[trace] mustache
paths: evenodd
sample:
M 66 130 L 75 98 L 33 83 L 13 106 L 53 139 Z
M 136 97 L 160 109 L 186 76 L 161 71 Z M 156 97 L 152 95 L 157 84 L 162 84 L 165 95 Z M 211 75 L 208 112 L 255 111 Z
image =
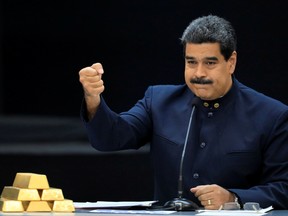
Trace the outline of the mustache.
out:
M 190 83 L 195 84 L 203 84 L 201 85 L 209 84 L 213 84 L 213 81 L 209 79 L 199 78 L 192 78 L 190 81 Z

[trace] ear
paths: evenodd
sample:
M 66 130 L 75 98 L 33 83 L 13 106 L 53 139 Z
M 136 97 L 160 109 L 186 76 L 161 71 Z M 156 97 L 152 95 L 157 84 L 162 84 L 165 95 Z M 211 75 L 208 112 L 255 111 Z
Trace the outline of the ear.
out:
M 228 65 L 230 74 L 233 74 L 235 70 L 236 66 L 237 58 L 237 52 L 235 51 L 234 50 L 231 56 L 228 61 Z

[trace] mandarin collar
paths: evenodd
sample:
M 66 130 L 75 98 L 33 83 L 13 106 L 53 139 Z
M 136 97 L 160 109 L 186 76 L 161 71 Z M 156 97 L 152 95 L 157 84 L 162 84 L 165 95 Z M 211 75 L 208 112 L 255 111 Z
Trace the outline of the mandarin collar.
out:
M 233 80 L 232 85 L 230 89 L 225 95 L 220 98 L 213 100 L 201 100 L 201 107 L 203 107 L 205 109 L 213 110 L 217 110 L 221 109 L 225 107 L 232 102 L 233 98 L 235 98 L 236 94 L 236 86 L 235 82 L 237 82 L 235 78 L 233 76 L 232 82 Z

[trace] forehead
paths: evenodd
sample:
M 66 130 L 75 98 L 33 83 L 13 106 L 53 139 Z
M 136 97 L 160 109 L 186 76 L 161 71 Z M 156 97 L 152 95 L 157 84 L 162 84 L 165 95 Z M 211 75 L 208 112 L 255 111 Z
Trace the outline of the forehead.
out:
M 200 59 L 212 57 L 216 57 L 219 58 L 222 56 L 220 50 L 220 44 L 218 43 L 200 43 L 202 44 L 187 43 L 186 46 L 185 51 L 185 55 L 186 57 L 190 57 Z

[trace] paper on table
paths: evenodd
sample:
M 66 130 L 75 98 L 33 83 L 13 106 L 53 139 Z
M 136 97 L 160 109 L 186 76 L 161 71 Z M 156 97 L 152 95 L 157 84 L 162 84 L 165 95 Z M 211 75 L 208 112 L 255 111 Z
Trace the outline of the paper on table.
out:
M 77 208 L 112 208 L 127 207 L 131 207 L 138 206 L 149 207 L 149 206 L 158 201 L 115 201 L 117 202 L 109 201 L 99 201 L 95 202 L 74 202 L 74 207 Z
M 121 214 L 151 214 L 156 215 L 154 214 L 161 215 L 171 214 L 175 212 L 177 211 L 168 211 L 164 210 L 163 211 L 157 210 L 158 211 L 141 210 L 108 210 L 106 209 L 102 210 L 98 209 L 96 210 L 92 210 L 89 212 L 98 213 L 104 213 Z
M 273 209 L 273 208 L 271 205 L 270 207 L 262 209 L 258 211 L 242 210 L 197 210 L 198 213 L 195 215 L 204 216 L 248 216 L 255 215 L 259 216 L 267 214 L 267 212 Z

